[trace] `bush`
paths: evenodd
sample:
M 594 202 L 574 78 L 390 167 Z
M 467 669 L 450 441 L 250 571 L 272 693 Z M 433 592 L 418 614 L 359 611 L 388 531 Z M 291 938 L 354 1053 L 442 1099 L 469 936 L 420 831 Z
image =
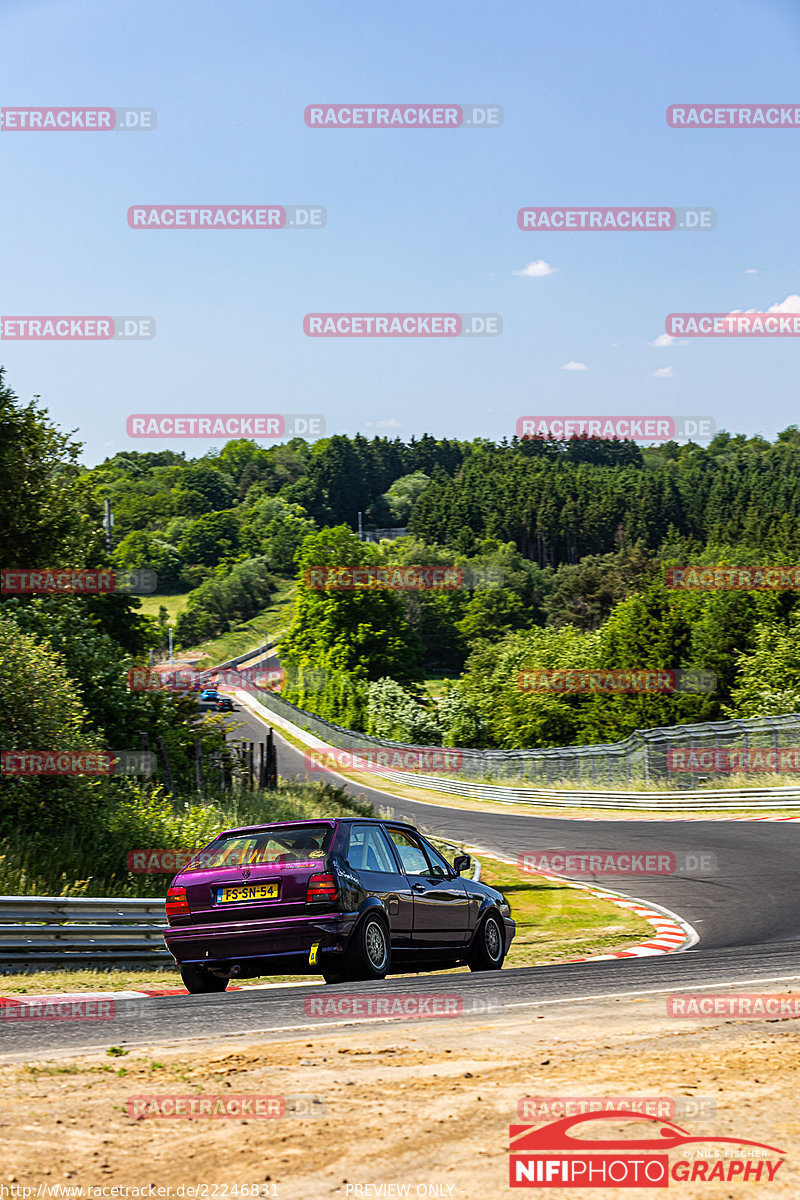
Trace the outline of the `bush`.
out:
M 268 560 L 262 557 L 248 560 L 235 566 L 226 576 L 210 578 L 189 594 L 186 608 L 175 623 L 175 637 L 181 647 L 191 646 L 229 630 L 233 624 L 249 620 L 267 604 L 277 585 L 274 577 L 270 574 Z
M 419 745 L 441 745 L 442 732 L 433 715 L 395 681 L 389 678 L 384 678 L 369 685 L 368 699 L 367 730 L 370 734 L 388 740 Z
M 127 856 L 134 849 L 171 849 L 189 851 L 200 849 L 224 828 L 307 817 L 351 815 L 375 816 L 372 806 L 331 785 L 280 781 L 277 792 L 251 792 L 238 789 L 221 796 L 188 802 L 168 797 L 160 788 L 149 789 L 131 780 L 122 779 L 105 782 L 90 820 L 62 824 L 56 832 L 23 833 L 10 829 L 0 841 L 0 893 L 14 895 L 111 896 L 165 896 L 169 874 L 134 874 L 128 870 Z

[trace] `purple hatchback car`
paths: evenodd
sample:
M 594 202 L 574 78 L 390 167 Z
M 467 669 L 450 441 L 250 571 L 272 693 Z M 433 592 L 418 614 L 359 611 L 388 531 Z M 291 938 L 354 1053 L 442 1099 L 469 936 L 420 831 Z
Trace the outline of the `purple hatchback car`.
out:
M 320 972 L 328 983 L 384 978 L 387 974 L 468 965 L 473 970 L 500 969 L 516 929 L 506 898 L 492 887 L 459 876 L 472 863 L 468 855 L 458 855 L 452 867 L 414 827 L 397 822 L 355 817 L 291 822 L 226 830 L 195 856 L 173 880 L 165 903 L 169 927 L 164 939 L 180 970 L 185 985 L 191 993 L 224 991 L 230 979 L 270 974 Z

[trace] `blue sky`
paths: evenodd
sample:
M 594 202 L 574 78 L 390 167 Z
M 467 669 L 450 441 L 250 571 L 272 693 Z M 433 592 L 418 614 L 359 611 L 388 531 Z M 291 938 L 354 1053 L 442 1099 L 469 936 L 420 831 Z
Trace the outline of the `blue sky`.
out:
M 674 130 L 665 123 L 666 106 L 681 102 L 800 102 L 800 6 L 787 0 L 657 3 L 640 0 L 540 0 L 522 3 L 412 0 L 403 4 L 233 2 L 0 2 L 1 105 L 144 105 L 158 110 L 158 128 L 150 133 L 0 133 L 0 314 L 150 314 L 158 326 L 153 341 L 86 343 L 0 342 L 8 382 L 23 399 L 38 393 L 56 421 L 83 440 L 87 464 L 123 449 L 175 449 L 202 454 L 210 443 L 173 439 L 131 441 L 124 420 L 132 412 L 312 412 L 324 414 L 328 432 L 502 438 L 523 414 L 704 414 L 729 431 L 770 435 L 799 420 L 796 340 L 706 339 L 654 348 L 670 311 L 764 310 L 800 292 L 800 210 L 796 207 L 800 130 Z M 304 108 L 312 102 L 499 103 L 505 124 L 493 130 L 314 130 L 303 125 Z M 701 233 L 520 232 L 516 210 L 533 205 L 704 205 L 717 210 L 717 229 Z M 500 312 L 505 332 L 492 339 L 311 339 L 302 332 L 304 314 L 326 312 Z M 327 208 L 328 226 L 320 231 L 131 230 L 125 220 L 130 204 L 318 204 Z M 548 275 L 517 274 L 540 259 L 554 269 Z

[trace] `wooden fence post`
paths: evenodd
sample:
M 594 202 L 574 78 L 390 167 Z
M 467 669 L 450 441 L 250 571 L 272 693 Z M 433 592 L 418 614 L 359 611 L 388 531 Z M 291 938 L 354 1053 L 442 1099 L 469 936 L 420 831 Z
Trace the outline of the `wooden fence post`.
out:
M 156 739 L 160 758 L 168 793 L 174 796 L 175 792 L 174 782 L 171 769 L 165 745 L 162 737 L 160 735 Z

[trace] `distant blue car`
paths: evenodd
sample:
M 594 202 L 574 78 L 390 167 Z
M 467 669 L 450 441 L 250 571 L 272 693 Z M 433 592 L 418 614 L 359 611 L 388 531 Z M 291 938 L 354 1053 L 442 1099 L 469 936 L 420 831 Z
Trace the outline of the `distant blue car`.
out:
M 207 688 L 202 691 L 200 697 L 200 701 L 205 702 L 216 703 L 221 699 L 215 686 L 211 688 Z

